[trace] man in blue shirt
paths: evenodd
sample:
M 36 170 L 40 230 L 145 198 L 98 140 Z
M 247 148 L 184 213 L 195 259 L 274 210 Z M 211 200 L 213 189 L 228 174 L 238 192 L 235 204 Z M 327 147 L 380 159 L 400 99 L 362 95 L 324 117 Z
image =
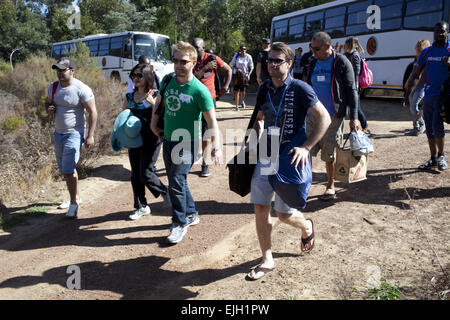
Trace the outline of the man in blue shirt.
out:
M 334 181 L 336 150 L 342 142 L 344 132 L 344 118 L 348 112 L 350 119 L 350 128 L 356 130 L 361 126 L 358 120 L 358 97 L 353 68 L 349 60 L 344 56 L 334 51 L 331 45 L 331 38 L 326 32 L 318 32 L 313 37 L 311 43 L 311 49 L 314 54 L 314 59 L 310 62 L 306 77 L 306 81 L 311 84 L 319 99 L 326 108 L 331 117 L 331 124 L 323 137 L 314 147 L 311 151 L 311 156 L 316 156 L 321 148 L 321 160 L 325 162 L 327 177 L 327 184 L 326 189 L 321 199 L 325 201 L 331 200 L 336 198 Z M 307 133 L 311 131 L 310 128 L 314 126 L 314 118 L 308 115 L 306 120 L 307 126 Z
M 291 48 L 283 43 L 274 43 L 268 57 L 268 71 L 271 77 L 271 81 L 266 81 L 259 87 L 256 107 L 258 111 L 254 127 L 259 133 L 264 132 L 269 140 L 273 140 L 269 137 L 274 135 L 279 143 L 279 151 L 297 136 L 299 132 L 305 129 L 305 118 L 308 111 L 316 118 L 316 125 L 304 143 L 293 148 L 289 151 L 293 156 L 291 164 L 296 167 L 309 165 L 309 151 L 320 139 L 325 132 L 330 122 L 328 113 L 310 86 L 304 82 L 292 78 L 289 73 L 293 62 L 294 54 Z M 269 182 L 269 175 L 274 174 L 269 172 L 271 167 L 270 159 L 264 159 L 260 156 L 252 177 L 251 186 L 251 201 L 254 205 L 257 234 L 262 254 L 262 262 L 247 275 L 250 280 L 257 280 L 273 269 L 275 264 L 272 256 L 271 245 L 271 234 L 272 226 L 270 213 L 274 190 Z M 300 211 L 287 205 L 278 194 L 275 194 L 274 209 L 280 221 L 293 226 L 301 230 L 301 251 L 306 252 L 311 251 L 314 245 L 314 230 L 312 220 L 306 219 Z M 277 158 L 272 153 L 270 158 Z M 261 138 L 260 145 L 264 142 Z
M 443 122 L 439 112 L 440 104 L 440 89 L 449 76 L 450 56 L 450 42 L 448 41 L 449 25 L 446 21 L 437 22 L 434 29 L 434 42 L 431 47 L 425 48 L 421 53 L 418 60 L 418 67 L 410 79 L 408 85 L 409 89 L 416 78 L 417 80 L 426 67 L 426 78 L 423 114 L 431 157 L 428 161 L 418 167 L 421 170 L 427 170 L 436 167 L 440 170 L 446 170 L 448 166 L 446 158 L 444 154 L 444 140 L 445 134 Z

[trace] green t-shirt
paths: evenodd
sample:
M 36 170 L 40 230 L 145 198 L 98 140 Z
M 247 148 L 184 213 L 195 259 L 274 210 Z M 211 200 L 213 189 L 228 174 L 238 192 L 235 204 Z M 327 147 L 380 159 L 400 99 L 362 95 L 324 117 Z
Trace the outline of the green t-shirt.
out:
M 181 85 L 176 81 L 175 75 L 168 84 L 164 93 L 164 104 L 165 108 L 164 121 L 164 139 L 171 142 L 188 141 L 196 141 L 201 140 L 201 113 L 212 109 L 214 106 L 212 98 L 208 88 L 204 85 L 195 77 L 188 83 Z M 185 139 L 186 131 L 190 133 Z M 174 137 L 171 135 L 177 130 Z M 177 129 L 185 129 L 179 132 Z M 161 83 L 165 83 L 163 78 Z

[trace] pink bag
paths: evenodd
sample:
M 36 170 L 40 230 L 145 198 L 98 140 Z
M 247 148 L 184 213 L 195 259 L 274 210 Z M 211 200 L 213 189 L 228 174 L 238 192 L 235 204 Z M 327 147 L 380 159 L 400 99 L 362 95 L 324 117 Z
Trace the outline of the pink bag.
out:
M 373 82 L 373 74 L 371 70 L 368 67 L 364 59 L 361 58 L 361 72 L 358 78 L 360 87 L 363 88 L 368 88 Z

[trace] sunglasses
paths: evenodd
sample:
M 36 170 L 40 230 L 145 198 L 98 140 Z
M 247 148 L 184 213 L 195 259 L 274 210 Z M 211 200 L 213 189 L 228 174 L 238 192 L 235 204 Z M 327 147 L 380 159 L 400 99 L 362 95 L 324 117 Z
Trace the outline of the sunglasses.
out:
M 287 61 L 282 59 L 277 59 L 269 58 L 267 59 L 268 63 L 268 64 L 272 64 L 276 66 L 278 66 L 284 63 L 285 62 Z
M 246 48 L 242 48 L 242 49 L 239 50 L 241 51 L 246 51 L 247 49 Z
M 134 74 L 130 75 L 131 79 L 135 79 L 138 78 L 140 79 L 144 77 L 143 73 L 132 73 Z
M 172 60 L 174 64 L 180 64 L 185 65 L 190 62 L 195 61 L 191 59 L 188 60 L 180 59 L 173 58 Z
M 59 69 L 57 69 L 57 72 L 60 73 L 64 73 L 69 70 L 71 69 L 69 68 L 67 68 L 63 70 Z
M 312 47 L 311 45 L 311 49 L 314 51 L 320 51 L 322 47 L 323 46 L 317 47 Z

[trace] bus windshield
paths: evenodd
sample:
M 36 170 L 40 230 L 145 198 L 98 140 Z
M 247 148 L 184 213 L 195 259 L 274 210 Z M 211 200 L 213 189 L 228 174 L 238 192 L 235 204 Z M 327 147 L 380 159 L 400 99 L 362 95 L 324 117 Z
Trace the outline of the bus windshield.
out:
M 134 40 L 134 60 L 138 60 L 141 55 L 146 55 L 151 60 L 159 62 L 163 62 L 170 63 L 171 61 L 170 47 L 170 43 L 168 38 L 158 36 L 154 37 L 147 35 L 135 35 Z

